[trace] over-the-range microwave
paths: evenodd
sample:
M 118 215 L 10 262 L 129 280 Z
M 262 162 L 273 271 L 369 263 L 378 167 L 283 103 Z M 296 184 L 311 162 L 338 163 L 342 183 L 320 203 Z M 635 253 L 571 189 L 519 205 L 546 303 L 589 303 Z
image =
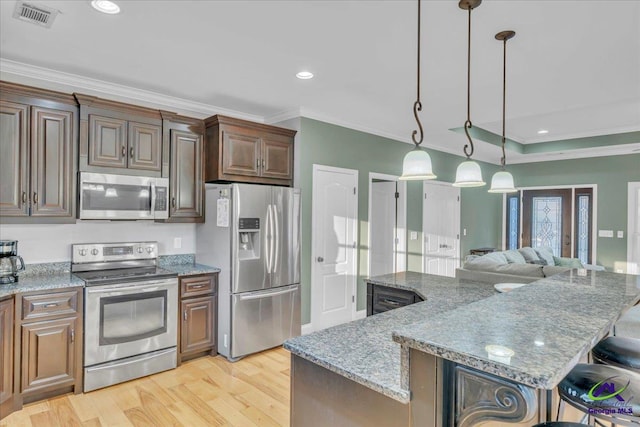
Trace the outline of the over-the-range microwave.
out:
M 168 178 L 163 178 L 96 173 L 80 172 L 79 177 L 79 219 L 88 219 L 127 220 L 162 219 L 168 219 L 168 198 L 169 182 Z

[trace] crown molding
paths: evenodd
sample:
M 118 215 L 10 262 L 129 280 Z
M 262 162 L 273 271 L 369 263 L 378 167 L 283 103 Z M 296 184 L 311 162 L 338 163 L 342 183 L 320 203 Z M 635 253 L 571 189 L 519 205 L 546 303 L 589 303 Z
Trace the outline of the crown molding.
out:
M 549 152 L 523 155 L 516 157 L 512 155 L 507 164 L 520 164 L 541 162 L 561 160 L 571 160 L 598 157 L 604 157 L 622 155 L 628 155 L 639 154 L 636 150 L 640 150 L 640 142 L 633 144 L 629 144 L 600 147 L 576 150 L 571 150 L 564 152 Z
M 264 117 L 208 104 L 191 101 L 181 98 L 164 95 L 159 93 L 140 89 L 105 81 L 50 69 L 10 60 L 0 57 L 0 73 L 3 80 L 26 84 L 42 85 L 42 81 L 56 86 L 52 88 L 59 91 L 80 92 L 88 92 L 92 95 L 97 95 L 103 98 L 118 101 L 143 103 L 150 107 L 160 108 L 166 110 L 177 111 L 187 116 L 192 115 L 203 118 L 217 114 L 227 115 L 251 121 L 263 123 Z

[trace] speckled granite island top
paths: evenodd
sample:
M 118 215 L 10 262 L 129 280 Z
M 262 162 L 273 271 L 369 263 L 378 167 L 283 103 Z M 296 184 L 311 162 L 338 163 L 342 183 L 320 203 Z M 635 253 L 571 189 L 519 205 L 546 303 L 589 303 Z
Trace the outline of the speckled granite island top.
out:
M 407 348 L 414 348 L 433 355 L 523 384 L 540 389 L 553 389 L 591 348 L 608 333 L 620 314 L 640 300 L 640 276 L 602 272 L 588 271 L 587 276 L 578 276 L 575 270 L 537 281 L 512 291 L 475 302 L 395 329 L 394 340 Z M 490 359 L 486 348 L 487 344 L 506 347 L 514 353 L 510 360 L 500 362 Z M 403 372 L 409 369 L 403 363 Z
M 392 398 L 404 403 L 409 403 L 409 391 L 401 385 L 407 383 L 401 377 L 401 347 L 391 339 L 393 331 L 426 319 L 439 316 L 458 307 L 495 295 L 495 291 L 492 285 L 466 282 L 451 278 L 411 272 L 405 272 L 368 278 L 369 282 L 386 286 L 415 291 L 427 300 L 422 302 L 323 330 L 307 335 L 294 338 L 286 341 L 283 346 L 294 354 Z

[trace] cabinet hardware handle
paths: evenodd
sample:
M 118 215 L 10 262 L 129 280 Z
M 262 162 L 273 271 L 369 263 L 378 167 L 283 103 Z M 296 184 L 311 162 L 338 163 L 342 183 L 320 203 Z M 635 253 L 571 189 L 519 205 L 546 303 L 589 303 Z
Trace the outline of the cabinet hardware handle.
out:
M 122 155 L 123 157 L 126 156 L 126 148 L 123 144 L 122 149 Z
M 204 287 L 207 285 L 203 284 L 198 284 L 200 285 L 192 285 L 191 288 L 195 289 L 199 289 Z
M 74 343 L 75 341 L 75 331 L 73 328 L 71 331 L 71 342 Z
M 132 146 L 130 149 L 130 157 L 132 157 L 133 159 L 134 155 L 134 149 Z
M 33 195 L 33 203 L 36 204 L 38 203 L 38 199 L 37 192 L 34 192 Z
M 187 319 L 187 310 L 184 310 L 183 315 L 184 320 L 186 321 Z
M 176 206 L 176 201 L 175 197 L 173 197 L 171 203 L 173 208 L 177 207 Z
M 22 202 L 25 203 L 27 202 L 27 193 L 23 191 L 22 196 Z
M 262 167 L 264 170 L 265 166 L 265 159 L 262 159 Z
M 256 164 L 256 166 L 259 170 L 260 166 L 260 159 L 257 159 Z
M 59 303 L 47 303 L 49 304 L 45 304 L 44 303 L 43 308 L 51 308 L 59 306 Z

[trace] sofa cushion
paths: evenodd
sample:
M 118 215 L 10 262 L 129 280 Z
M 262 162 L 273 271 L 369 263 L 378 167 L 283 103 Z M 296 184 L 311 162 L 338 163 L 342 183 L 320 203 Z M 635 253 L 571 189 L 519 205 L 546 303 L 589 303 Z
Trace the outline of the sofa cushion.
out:
M 546 265 L 551 265 L 551 266 L 555 265 L 554 257 L 552 248 L 547 247 L 539 247 L 534 249 L 539 258 L 545 261 Z
M 572 269 L 570 267 L 566 267 L 551 265 L 544 265 L 546 266 L 542 266 L 542 269 L 545 277 L 554 276 L 552 275 L 563 273 Z
M 524 247 L 517 250 L 520 252 L 520 253 L 525 259 L 527 263 L 532 263 L 541 261 L 541 260 L 538 255 L 533 248 L 529 247 Z
M 507 250 L 502 252 L 502 253 L 510 264 L 525 264 L 526 262 L 525 258 L 522 255 L 518 250 Z
M 573 268 L 584 268 L 584 267 L 580 260 L 577 258 L 555 257 L 554 255 L 554 261 L 556 266 L 568 267 Z
M 481 260 L 484 256 L 478 259 L 465 263 L 464 268 L 467 270 L 506 274 L 519 276 L 538 277 L 544 277 L 543 266 L 528 264 L 498 264 Z

